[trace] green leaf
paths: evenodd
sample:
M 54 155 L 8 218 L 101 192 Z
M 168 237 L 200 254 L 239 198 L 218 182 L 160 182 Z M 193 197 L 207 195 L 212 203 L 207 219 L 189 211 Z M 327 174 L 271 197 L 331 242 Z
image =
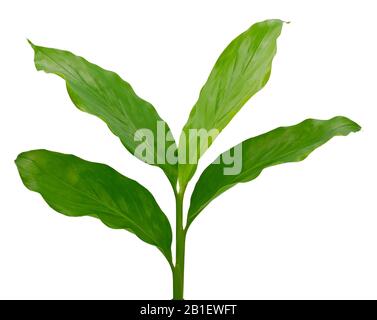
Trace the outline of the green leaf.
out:
M 177 148 L 168 126 L 160 117 L 152 105 L 136 95 L 130 84 L 120 78 L 116 73 L 105 70 L 98 66 L 89 62 L 83 58 L 66 51 L 38 46 L 30 43 L 35 53 L 34 61 L 37 69 L 60 76 L 66 81 L 66 86 L 71 99 L 78 109 L 98 117 L 103 120 L 114 134 L 118 136 L 124 146 L 134 155 L 146 162 L 159 166 L 164 171 L 172 185 L 175 187 L 177 178 L 177 164 L 172 165 L 164 161 L 168 149 L 172 152 Z M 136 152 L 141 141 L 135 141 L 135 134 L 139 140 L 143 140 L 144 136 L 140 134 L 139 129 L 149 129 L 155 138 L 153 143 L 145 143 L 145 154 Z M 166 130 L 169 136 L 157 134 L 158 123 Z M 146 160 L 148 154 L 152 159 Z M 162 141 L 157 141 L 158 137 Z
M 251 138 L 234 147 L 226 152 L 220 155 L 216 161 L 207 167 L 200 177 L 192 194 L 187 223 L 189 225 L 208 204 L 219 195 L 238 183 L 251 181 L 257 177 L 265 168 L 279 164 L 290 162 L 296 162 L 304 160 L 311 152 L 335 136 L 345 136 L 352 132 L 356 132 L 361 129 L 359 125 L 347 118 L 339 116 L 328 120 L 322 120 L 308 119 L 296 125 L 288 127 L 281 127 L 256 137 Z M 236 157 L 239 150 L 242 150 L 242 166 L 239 173 L 231 175 L 224 175 L 224 169 L 229 167 L 231 157 Z
M 183 129 L 179 145 L 179 154 L 180 158 L 178 174 L 181 188 L 185 188 L 188 182 L 195 173 L 199 159 L 216 137 L 216 132 L 211 139 L 202 139 L 197 136 L 188 134 L 190 129 L 204 129 L 208 131 L 215 129 L 217 133 L 221 132 L 235 115 L 252 96 L 265 86 L 270 76 L 272 60 L 276 52 L 276 41 L 281 32 L 283 22 L 279 20 L 267 20 L 255 24 L 232 41 L 220 56 L 217 61 L 207 81 L 201 90 L 199 98 L 192 110 L 188 120 Z
M 125 229 L 133 233 L 144 241 L 157 247 L 171 264 L 171 251 L 172 231 L 168 220 L 149 191 L 137 182 L 122 175 L 107 165 L 86 161 L 75 156 L 43 150 L 34 150 L 27 152 L 21 153 L 15 161 L 24 185 L 32 191 L 39 192 L 51 208 L 65 215 L 74 217 L 85 216 L 91 216 L 99 219 L 110 228 L 119 229 Z

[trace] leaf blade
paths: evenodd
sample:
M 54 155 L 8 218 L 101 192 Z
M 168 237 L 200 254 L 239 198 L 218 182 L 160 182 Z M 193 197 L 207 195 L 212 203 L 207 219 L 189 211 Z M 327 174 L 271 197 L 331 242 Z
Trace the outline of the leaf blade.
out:
M 221 194 L 238 183 L 250 181 L 258 177 L 265 168 L 279 164 L 285 163 L 302 161 L 314 150 L 336 136 L 345 136 L 352 132 L 358 132 L 361 128 L 358 124 L 347 118 L 339 116 L 328 120 L 324 120 L 308 119 L 296 125 L 287 127 L 280 127 L 264 134 L 248 139 L 219 156 L 221 157 L 228 152 L 234 153 L 236 147 L 242 146 L 242 168 L 240 173 L 234 176 L 228 175 L 224 175 L 223 171 L 226 166 L 222 160 L 218 163 L 214 162 L 207 167 L 199 178 L 191 197 L 187 226 L 189 226 L 204 208 L 213 200 Z
M 273 59 L 277 50 L 276 42 L 281 32 L 283 21 L 279 20 L 267 20 L 255 24 L 231 42 L 219 57 L 207 81 L 202 88 L 198 99 L 191 112 L 182 132 L 179 145 L 179 154 L 186 154 L 185 163 L 179 163 L 178 172 L 180 184 L 184 188 L 195 172 L 199 158 L 208 148 L 216 137 L 203 142 L 197 137 L 188 138 L 190 129 L 204 129 L 208 131 L 215 129 L 219 134 L 247 101 L 256 93 L 265 86 L 269 78 Z M 187 157 L 193 145 L 198 145 L 196 154 Z
M 33 150 L 20 154 L 15 161 L 21 178 L 24 184 L 29 190 L 40 193 L 49 206 L 62 214 L 75 217 L 90 216 L 100 219 L 108 227 L 116 229 L 125 229 L 133 233 L 142 240 L 157 247 L 171 264 L 171 249 L 172 233 L 169 221 L 158 205 L 151 193 L 137 182 L 122 175 L 107 165 L 86 161 L 75 156 L 44 150 Z
M 68 51 L 38 46 L 29 41 L 34 51 L 34 60 L 37 70 L 55 74 L 65 80 L 68 93 L 72 101 L 78 109 L 96 116 L 105 122 L 111 131 L 117 136 L 128 151 L 143 161 L 146 160 L 136 152 L 141 140 L 135 141 L 140 129 L 150 130 L 155 138 L 153 142 L 144 141 L 146 148 L 153 157 L 149 163 L 160 167 L 166 174 L 171 184 L 175 186 L 177 178 L 177 164 L 170 164 L 166 161 L 159 163 L 157 159 L 165 159 L 167 149 L 176 147 L 174 139 L 167 124 L 159 115 L 152 105 L 138 96 L 129 83 L 123 80 L 118 74 L 104 69 Z M 167 134 L 163 136 L 157 134 L 158 124 L 164 127 Z

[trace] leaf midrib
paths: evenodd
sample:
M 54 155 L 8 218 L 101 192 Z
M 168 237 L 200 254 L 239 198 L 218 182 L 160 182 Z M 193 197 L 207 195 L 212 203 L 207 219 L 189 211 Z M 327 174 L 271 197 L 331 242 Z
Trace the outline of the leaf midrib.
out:
M 101 202 L 89 194 L 88 194 L 81 190 L 74 187 L 62 179 L 56 176 L 51 174 L 47 171 L 40 167 L 37 163 L 37 162 L 32 159 L 27 159 L 30 161 L 34 163 L 34 165 L 46 175 L 51 177 L 56 180 L 57 180 L 71 189 L 88 198 L 98 204 L 110 210 L 110 214 L 116 217 L 119 217 L 119 215 L 124 219 L 132 226 L 137 227 L 135 228 L 142 232 L 141 233 L 146 235 L 146 236 L 152 240 L 151 242 L 158 247 L 160 246 L 156 244 L 156 243 L 154 239 L 149 233 L 144 231 L 138 224 L 123 214 L 121 210 L 119 208 L 115 208 L 111 206 L 106 203 Z M 101 220 L 99 216 L 98 218 Z
M 212 197 L 196 210 L 194 215 L 192 215 L 191 223 L 202 210 L 214 199 L 226 190 L 239 183 L 248 182 L 255 179 L 255 178 L 246 181 L 242 181 L 242 177 L 243 178 L 248 175 L 255 170 L 259 174 L 265 169 L 272 166 L 279 164 L 281 160 L 298 151 L 293 150 L 285 153 L 270 164 L 269 161 L 263 161 L 260 165 L 255 165 L 251 168 L 250 168 L 238 175 L 236 175 L 225 184 L 215 193 L 213 197 Z M 340 134 L 330 136 L 327 140 L 325 139 L 317 143 L 313 143 L 303 149 L 308 149 L 316 146 L 315 148 L 305 155 L 308 156 L 312 152 L 319 146 L 323 144 L 327 141 L 336 136 L 339 136 Z M 350 124 L 346 124 L 339 126 L 332 131 L 337 131 L 346 127 L 352 127 Z M 241 181 L 235 181 L 235 179 L 241 177 Z M 295 159 L 286 162 L 297 162 Z M 344 135 L 348 135 L 350 132 L 354 131 L 350 128 L 351 131 Z
M 78 76 L 74 74 L 69 70 L 62 64 L 58 62 L 53 58 L 49 55 L 41 50 L 38 50 L 39 53 L 43 55 L 49 59 L 55 64 L 59 66 L 64 69 L 67 73 L 71 75 L 72 78 L 79 82 L 82 82 L 86 87 L 97 99 L 101 101 L 103 105 L 108 106 L 108 105 L 102 96 L 98 94 L 78 73 Z M 128 131 L 130 131 L 137 132 L 137 128 L 132 125 L 132 121 L 129 121 L 129 124 L 125 123 L 125 122 L 122 118 L 118 117 L 117 116 L 118 121 L 120 121 L 124 126 L 126 128 L 132 129 Z M 61 77 L 68 83 L 66 84 L 70 84 L 71 81 L 67 80 L 62 74 Z M 127 117 L 129 120 L 129 117 L 122 111 L 122 107 L 120 107 L 121 113 L 122 115 Z M 78 57 L 78 58 L 86 60 L 84 58 L 76 56 Z M 104 69 L 103 70 L 107 72 L 112 72 Z M 121 79 L 120 77 L 121 81 L 124 81 Z M 87 61 L 89 64 L 90 62 Z M 96 67 L 100 68 L 99 66 Z

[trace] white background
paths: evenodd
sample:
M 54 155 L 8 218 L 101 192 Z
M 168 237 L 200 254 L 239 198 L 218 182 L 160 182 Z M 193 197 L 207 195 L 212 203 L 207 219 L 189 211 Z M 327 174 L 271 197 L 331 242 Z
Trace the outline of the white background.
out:
M 188 234 L 187 245 L 185 299 L 314 299 L 377 298 L 377 237 L 376 172 L 377 110 L 376 87 L 377 81 L 376 1 L 192 1 L 67 1 L 62 2 L 42 1 L 3 1 L 0 5 L 0 105 L 1 109 L 0 144 L 0 298 L 42 298 L 171 299 L 171 277 L 169 267 L 160 253 L 128 232 L 108 229 L 97 220 L 89 218 L 69 218 L 52 211 L 38 194 L 30 192 L 22 185 L 13 162 L 19 152 L 40 148 L 75 154 L 88 160 L 106 163 L 149 188 L 174 225 L 174 199 L 167 180 L 161 170 L 144 164 L 129 154 L 100 120 L 77 110 L 70 101 L 61 78 L 34 70 L 32 50 L 25 41 L 27 37 L 37 44 L 69 50 L 119 74 L 132 84 L 138 95 L 151 102 L 170 126 L 177 137 L 217 57 L 231 40 L 255 22 L 270 18 L 279 18 L 292 23 L 284 26 L 270 80 L 266 87 L 248 102 L 202 159 L 198 174 L 221 152 L 247 138 L 283 125 L 293 125 L 309 117 L 324 119 L 337 115 L 346 115 L 364 127 L 359 133 L 333 139 L 303 162 L 277 166 L 266 170 L 255 181 L 235 187 L 214 201 L 193 224 Z

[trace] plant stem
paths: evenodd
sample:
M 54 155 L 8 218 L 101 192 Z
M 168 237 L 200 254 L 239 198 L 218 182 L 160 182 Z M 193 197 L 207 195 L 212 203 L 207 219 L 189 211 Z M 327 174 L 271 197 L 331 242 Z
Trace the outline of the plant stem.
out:
M 184 275 L 185 241 L 186 233 L 183 227 L 183 205 L 184 191 L 176 193 L 176 257 L 175 266 L 173 272 L 173 300 L 183 300 L 184 284 Z

